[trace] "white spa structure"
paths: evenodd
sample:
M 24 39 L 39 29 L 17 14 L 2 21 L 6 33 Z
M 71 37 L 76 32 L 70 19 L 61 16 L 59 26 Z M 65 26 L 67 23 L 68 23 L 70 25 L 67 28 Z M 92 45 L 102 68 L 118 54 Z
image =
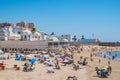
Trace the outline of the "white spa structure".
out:
M 70 35 L 65 35 L 57 36 L 51 35 L 47 35 L 43 32 L 42 32 L 35 30 L 35 32 L 32 32 L 28 27 L 24 28 L 23 28 L 19 26 L 7 26 L 0 28 L 0 48 L 3 48 L 5 50 L 10 50 L 25 49 L 29 49 L 27 50 L 34 49 L 38 49 L 53 48 L 63 47 L 67 47 L 71 44 L 69 43 L 72 42 L 72 36 Z

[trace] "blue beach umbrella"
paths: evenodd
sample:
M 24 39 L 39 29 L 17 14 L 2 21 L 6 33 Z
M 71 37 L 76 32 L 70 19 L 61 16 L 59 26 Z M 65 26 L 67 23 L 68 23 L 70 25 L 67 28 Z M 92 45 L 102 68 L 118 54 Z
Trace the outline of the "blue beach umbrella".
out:
M 30 61 L 28 62 L 31 62 L 33 65 L 37 60 L 37 58 L 33 58 L 28 60 Z

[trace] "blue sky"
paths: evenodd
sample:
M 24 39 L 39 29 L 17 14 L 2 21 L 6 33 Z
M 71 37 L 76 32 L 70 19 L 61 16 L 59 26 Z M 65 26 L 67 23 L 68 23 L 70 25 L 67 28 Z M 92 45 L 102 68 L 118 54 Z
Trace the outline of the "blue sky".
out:
M 85 37 L 86 38 L 97 38 L 101 40 L 102 41 L 120 41 L 120 0 L 0 0 L 0 23 L 5 22 L 15 23 L 23 21 L 28 22 L 34 22 L 37 29 L 39 29 L 39 31 L 43 31 L 49 34 L 54 31 L 56 35 L 67 34 L 77 35 L 78 39 L 79 37 L 80 39 L 83 34 Z M 94 37 L 93 35 L 94 33 Z

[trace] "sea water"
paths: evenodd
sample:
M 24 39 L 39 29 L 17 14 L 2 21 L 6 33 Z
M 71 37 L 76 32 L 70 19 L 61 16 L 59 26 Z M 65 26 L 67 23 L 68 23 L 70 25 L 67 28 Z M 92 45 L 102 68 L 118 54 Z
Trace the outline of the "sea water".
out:
M 114 60 L 116 60 L 120 61 L 120 51 L 107 51 L 109 52 L 104 52 L 98 53 L 95 55 L 106 58 L 111 59 L 114 57 Z

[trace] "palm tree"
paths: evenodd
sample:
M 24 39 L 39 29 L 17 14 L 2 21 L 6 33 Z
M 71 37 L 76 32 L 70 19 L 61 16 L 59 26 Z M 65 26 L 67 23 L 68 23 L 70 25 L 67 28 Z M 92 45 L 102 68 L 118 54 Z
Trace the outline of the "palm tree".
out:
M 36 32 L 36 28 L 32 28 L 31 32 L 34 33 Z
M 85 39 L 83 34 L 81 39 Z
M 21 32 L 18 32 L 19 35 Z
M 44 33 L 44 35 L 49 35 L 46 33 Z
M 77 39 L 76 34 L 73 38 L 73 40 L 75 43 Z
M 52 36 L 56 34 L 54 33 L 53 31 L 50 35 Z

